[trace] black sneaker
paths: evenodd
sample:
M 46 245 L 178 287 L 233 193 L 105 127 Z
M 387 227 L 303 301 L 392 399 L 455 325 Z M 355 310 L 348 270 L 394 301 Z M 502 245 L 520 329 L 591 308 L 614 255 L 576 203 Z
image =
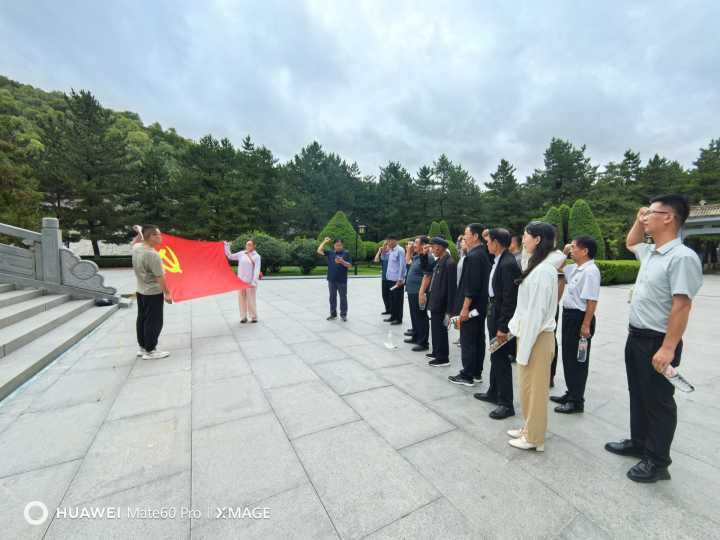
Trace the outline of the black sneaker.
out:
M 410 337 L 403 339 L 404 343 L 416 343 L 414 338 Z
M 483 380 L 481 375 L 478 375 L 473 377 L 473 381 L 476 383 L 482 383 Z
M 325 319 L 328 320 L 328 321 L 337 319 L 337 315 L 331 315 Z
M 447 377 L 449 381 L 455 384 L 467 386 L 471 387 L 475 384 L 473 380 L 465 377 L 460 374 L 456 375 Z
M 444 360 L 434 359 L 430 361 L 429 360 L 428 365 L 432 367 L 449 367 L 451 364 L 449 360 Z
M 405 336 L 413 336 L 414 334 L 414 330 L 412 329 L 408 329 L 410 330 L 406 330 L 404 333 Z
M 431 352 L 430 353 L 426 353 L 426 357 L 433 359 L 436 357 L 435 353 Z
M 411 351 L 417 352 L 424 351 L 428 350 L 429 346 L 427 345 L 418 344 L 411 348 Z

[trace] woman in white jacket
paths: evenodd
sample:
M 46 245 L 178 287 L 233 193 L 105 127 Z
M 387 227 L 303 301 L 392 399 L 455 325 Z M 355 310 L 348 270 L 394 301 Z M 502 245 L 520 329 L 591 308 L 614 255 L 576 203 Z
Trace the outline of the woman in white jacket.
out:
M 558 301 L 558 287 L 557 270 L 548 256 L 554 249 L 555 232 L 551 225 L 541 222 L 531 222 L 526 228 L 523 237 L 523 246 L 530 256 L 527 267 L 521 274 L 515 313 L 509 323 L 509 330 L 517 339 L 516 361 L 518 365 L 518 374 L 522 411 L 525 422 L 523 428 L 507 431 L 513 439 L 508 443 L 518 449 L 543 451 L 547 420 L 550 369 L 555 349 L 555 314 Z
M 240 323 L 246 323 L 249 316 L 252 323 L 257 323 L 256 293 L 261 267 L 261 257 L 255 250 L 255 246 L 254 241 L 250 239 L 245 244 L 246 249 L 235 253 L 231 253 L 230 244 L 225 241 L 225 254 L 228 259 L 238 261 L 238 277 L 243 281 L 249 284 L 251 288 L 241 289 L 238 291 L 239 295 Z

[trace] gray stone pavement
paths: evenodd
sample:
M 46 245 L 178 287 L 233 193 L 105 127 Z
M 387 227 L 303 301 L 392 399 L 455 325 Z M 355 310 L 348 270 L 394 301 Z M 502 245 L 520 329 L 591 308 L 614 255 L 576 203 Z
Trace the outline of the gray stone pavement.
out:
M 672 481 L 642 486 L 627 480 L 624 473 L 636 461 L 604 452 L 603 443 L 628 435 L 628 401 L 622 354 L 627 327 L 627 287 L 602 288 L 585 413 L 569 417 L 551 413 L 545 454 L 523 452 L 510 448 L 505 430 L 521 425 L 518 417 L 499 422 L 487 418 L 491 407 L 471 397 L 487 383 L 473 389 L 456 387 L 445 380 L 459 365 L 459 349 L 453 345 L 453 369 L 428 368 L 425 357 L 403 345 L 400 327 L 393 327 L 397 351 L 382 346 L 389 327 L 381 319 L 378 279 L 351 280 L 349 322 L 327 321 L 326 283 L 322 280 L 263 281 L 258 292 L 260 323 L 240 325 L 236 297 L 230 294 L 168 306 L 160 346 L 173 352 L 168 359 L 150 362 L 135 358 L 134 309 L 122 310 L 0 405 L 0 537 L 16 539 L 55 538 L 541 538 L 719 538 L 720 448 L 719 361 L 720 276 L 708 276 L 690 318 L 682 371 L 698 388 L 692 395 L 678 395 L 679 421 L 673 452 Z M 50 509 L 50 518 L 41 525 L 29 526 L 22 513 L 29 501 L 40 501 Z M 226 512 L 218 519 L 216 508 L 268 509 L 268 519 L 239 518 Z M 123 288 L 132 283 L 127 271 L 112 272 L 110 282 Z M 77 508 L 110 513 L 102 517 L 72 519 Z M 560 367 L 555 392 L 565 390 Z M 29 512 L 32 519 L 42 514 L 37 506 Z

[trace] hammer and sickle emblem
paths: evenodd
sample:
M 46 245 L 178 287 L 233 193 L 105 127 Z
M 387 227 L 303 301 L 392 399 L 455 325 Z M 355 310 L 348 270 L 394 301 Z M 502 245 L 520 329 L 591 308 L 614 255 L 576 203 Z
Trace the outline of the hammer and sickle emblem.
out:
M 182 273 L 179 261 L 176 255 L 172 249 L 168 246 L 159 250 L 159 255 L 162 261 L 164 270 L 171 273 Z

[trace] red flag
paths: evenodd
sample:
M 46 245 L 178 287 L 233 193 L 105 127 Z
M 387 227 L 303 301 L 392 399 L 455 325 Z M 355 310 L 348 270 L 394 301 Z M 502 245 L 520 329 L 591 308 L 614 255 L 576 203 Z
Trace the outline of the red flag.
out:
M 162 244 L 156 247 L 162 261 L 166 279 L 174 301 L 176 302 L 213 295 L 250 287 L 250 285 L 239 279 L 235 274 L 229 264 L 225 255 L 223 242 L 194 241 L 162 233 Z

